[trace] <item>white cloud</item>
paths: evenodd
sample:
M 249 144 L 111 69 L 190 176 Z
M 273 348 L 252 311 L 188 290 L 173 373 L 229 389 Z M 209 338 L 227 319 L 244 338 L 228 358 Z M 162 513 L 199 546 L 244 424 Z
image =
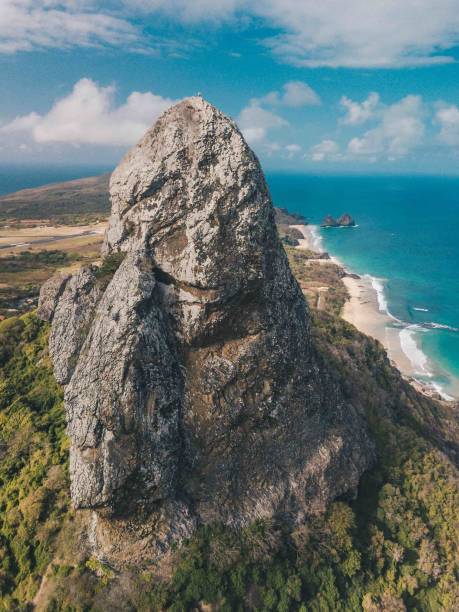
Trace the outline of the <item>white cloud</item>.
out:
M 295 143 L 291 143 L 293 144 L 287 144 L 284 148 L 284 156 L 288 159 L 292 159 L 296 157 L 302 151 L 302 147 Z
M 443 143 L 452 146 L 459 145 L 459 108 L 455 105 L 447 105 L 443 103 L 440 103 L 437 108 L 435 119 L 440 126 L 439 140 Z
M 9 54 L 21 51 L 30 51 L 34 49 L 109 46 L 125 45 L 134 46 L 140 44 L 140 37 L 137 27 L 130 23 L 127 18 L 113 15 L 109 10 L 102 10 L 101 4 L 87 0 L 0 0 L 0 53 Z
M 337 142 L 333 140 L 329 139 L 323 139 L 320 143 L 316 145 L 311 148 L 309 157 L 313 161 L 319 162 L 324 161 L 336 161 L 341 158 L 340 148 Z
M 380 122 L 376 127 L 365 132 L 362 136 L 351 139 L 348 145 L 348 151 L 351 155 L 372 157 L 377 156 L 384 156 L 390 159 L 396 159 L 404 156 L 421 144 L 424 136 L 425 128 L 423 119 L 425 113 L 421 96 L 409 95 L 392 105 L 384 108 L 381 114 Z
M 226 0 L 196 0 L 192 3 L 185 0 L 125 0 L 125 4 L 132 6 L 141 4 L 146 11 L 154 12 L 161 10 L 174 19 L 185 21 L 228 20 L 232 18 L 251 16 L 264 19 L 269 26 L 279 29 L 279 33 L 265 42 L 279 58 L 297 66 L 315 67 L 319 66 L 372 67 L 388 67 L 413 66 L 451 62 L 454 58 L 446 52 L 459 42 L 459 0 L 438 0 L 434 3 L 429 0 L 349 0 L 323 0 L 319 3 L 315 0 Z
M 76 46 L 122 46 L 146 52 L 156 44 L 142 32 L 141 24 L 146 26 L 160 14 L 173 21 L 183 21 L 191 27 L 201 21 L 217 23 L 235 20 L 244 27 L 253 20 L 261 20 L 278 33 L 263 41 L 280 60 L 301 67 L 385 67 L 416 66 L 451 62 L 455 60 L 448 51 L 459 43 L 459 0 L 438 0 L 434 3 L 429 0 L 363 0 L 328 0 L 282 0 L 161 0 L 0 0 L 0 53 L 10 53 L 41 48 L 66 48 Z
M 123 105 L 116 106 L 114 100 L 115 90 L 113 86 L 103 87 L 84 77 L 75 84 L 71 93 L 54 104 L 47 114 L 41 115 L 33 112 L 27 115 L 19 117 L 0 127 L 0 131 L 3 135 L 26 134 L 36 143 L 57 143 L 119 146 L 131 145 L 142 136 L 162 111 L 169 107 L 175 101 L 147 92 L 132 92 Z
M 285 0 L 281 3 L 274 0 L 257 2 L 258 11 L 284 30 L 269 43 L 273 51 L 283 59 L 298 66 L 388 67 L 407 66 L 451 62 L 453 58 L 441 53 L 454 45 L 459 41 L 459 0 L 439 0 L 434 4 L 429 0 L 371 0 L 348 0 L 345 4 L 340 0 L 305 1 Z
M 288 125 L 287 121 L 278 115 L 261 107 L 257 100 L 253 100 L 241 111 L 237 120 L 239 126 L 249 144 L 264 142 L 267 138 L 269 132 L 274 129 L 284 127 Z
M 343 124 L 356 125 L 364 123 L 370 119 L 373 118 L 379 105 L 380 97 L 378 93 L 374 92 L 369 94 L 368 98 L 361 103 L 355 102 L 346 96 L 342 96 L 340 103 L 347 111 L 346 115 L 342 120 Z
M 291 107 L 299 108 L 299 107 L 320 105 L 320 98 L 316 92 L 307 84 L 301 81 L 289 81 L 284 84 L 281 92 L 277 91 L 273 91 L 260 98 L 253 98 L 252 102 L 265 105 Z
M 277 143 L 268 142 L 269 132 L 274 129 L 289 126 L 288 122 L 282 116 L 264 107 L 300 107 L 320 104 L 320 98 L 310 86 L 300 81 L 289 81 L 284 84 L 281 91 L 273 91 L 260 98 L 252 98 L 249 103 L 240 113 L 237 121 L 244 136 L 249 144 L 263 144 L 264 150 L 270 154 L 280 151 L 282 147 Z M 284 147 L 287 157 L 293 157 L 296 152 L 296 143 Z
M 222 21 L 232 19 L 237 14 L 239 10 L 250 4 L 245 0 L 122 0 L 125 6 L 133 10 L 137 10 L 146 13 L 160 12 L 172 19 L 177 19 L 181 21 L 190 23 L 204 21 Z

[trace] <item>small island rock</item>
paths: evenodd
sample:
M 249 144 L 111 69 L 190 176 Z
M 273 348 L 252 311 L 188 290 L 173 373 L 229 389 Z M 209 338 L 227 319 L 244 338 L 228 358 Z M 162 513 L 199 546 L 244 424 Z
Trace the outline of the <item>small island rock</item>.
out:
M 331 227 L 353 227 L 356 225 L 354 220 L 347 212 L 336 219 L 330 215 L 326 215 L 321 224 L 321 226 L 326 228 Z
M 331 215 L 327 215 L 324 219 L 321 224 L 321 227 L 338 227 L 339 225 L 338 221 L 333 217 Z
M 337 221 L 338 225 L 344 227 L 351 227 L 355 226 L 355 222 L 353 218 L 347 213 L 344 213 Z

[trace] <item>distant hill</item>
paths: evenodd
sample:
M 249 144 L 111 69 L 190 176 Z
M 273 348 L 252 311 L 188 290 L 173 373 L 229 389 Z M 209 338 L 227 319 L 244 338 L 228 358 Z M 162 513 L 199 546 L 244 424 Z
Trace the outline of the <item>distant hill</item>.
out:
M 21 220 L 28 219 L 48 219 L 69 221 L 69 216 L 93 214 L 102 213 L 108 215 L 110 209 L 108 191 L 110 173 L 104 175 L 51 184 L 36 188 L 26 189 L 9 194 L 0 197 L 0 220 L 13 219 Z
M 110 211 L 109 192 L 109 185 L 110 173 L 103 175 L 50 184 L 35 188 L 24 189 L 10 194 L 0 196 L 0 221 L 16 219 L 21 220 L 29 219 L 34 220 L 50 219 L 56 221 L 71 223 L 75 220 L 81 221 L 80 216 L 99 214 L 108 215 Z M 276 222 L 283 235 L 284 226 L 295 224 L 307 223 L 303 216 L 288 211 L 284 208 L 276 207 Z

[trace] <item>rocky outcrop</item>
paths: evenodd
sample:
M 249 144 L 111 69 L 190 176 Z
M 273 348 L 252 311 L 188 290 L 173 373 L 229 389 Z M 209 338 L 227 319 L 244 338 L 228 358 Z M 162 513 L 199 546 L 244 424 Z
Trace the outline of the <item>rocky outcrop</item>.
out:
M 279 234 L 281 241 L 288 246 L 296 247 L 300 244 L 299 240 L 303 240 L 304 238 L 302 232 L 295 227 L 289 225 L 277 224 Z
M 71 276 L 57 273 L 44 284 L 41 289 L 37 313 L 38 317 L 45 321 L 51 321 L 60 298 L 70 277 Z
M 120 252 L 126 253 L 105 290 L 95 269 L 85 268 L 67 282 L 62 292 L 51 291 L 52 280 L 42 291 L 40 310 L 53 316 L 50 351 L 58 381 L 65 385 L 65 401 L 71 445 L 71 488 L 74 507 L 94 510 L 90 537 L 96 553 L 114 562 L 147 562 L 165 553 L 171 542 L 190 534 L 197 524 L 219 521 L 236 526 L 279 515 L 301 522 L 305 515 L 323 511 L 329 500 L 355 489 L 363 471 L 372 463 L 373 451 L 363 418 L 344 397 L 329 366 L 321 360 L 314 347 L 307 304 L 291 272 L 277 234 L 272 204 L 260 165 L 234 123 L 200 97 L 186 99 L 166 112 L 122 161 L 111 178 L 112 213 L 103 248 L 105 257 Z
M 338 227 L 339 225 L 336 219 L 330 215 L 326 215 L 321 224 L 321 227 Z
M 354 219 L 347 213 L 345 213 L 338 218 L 337 222 L 339 226 L 344 227 L 352 227 L 356 225 Z
M 355 226 L 355 222 L 349 214 L 346 213 L 342 215 L 336 220 L 332 215 L 327 215 L 321 223 L 321 227 L 329 228 L 330 227 L 351 227 Z
M 295 225 L 302 224 L 307 225 L 308 223 L 307 219 L 302 215 L 298 213 L 293 213 L 282 207 L 275 207 L 275 221 L 277 225 Z

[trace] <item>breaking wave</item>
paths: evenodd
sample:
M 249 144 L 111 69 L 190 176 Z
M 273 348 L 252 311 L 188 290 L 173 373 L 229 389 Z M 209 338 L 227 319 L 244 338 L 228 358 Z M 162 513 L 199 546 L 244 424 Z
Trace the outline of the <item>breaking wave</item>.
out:
M 419 347 L 415 339 L 416 333 L 422 331 L 421 327 L 417 325 L 408 325 L 399 334 L 401 348 L 404 353 L 411 363 L 415 373 L 423 376 L 432 377 L 433 375 L 428 366 L 428 359 L 424 352 Z

